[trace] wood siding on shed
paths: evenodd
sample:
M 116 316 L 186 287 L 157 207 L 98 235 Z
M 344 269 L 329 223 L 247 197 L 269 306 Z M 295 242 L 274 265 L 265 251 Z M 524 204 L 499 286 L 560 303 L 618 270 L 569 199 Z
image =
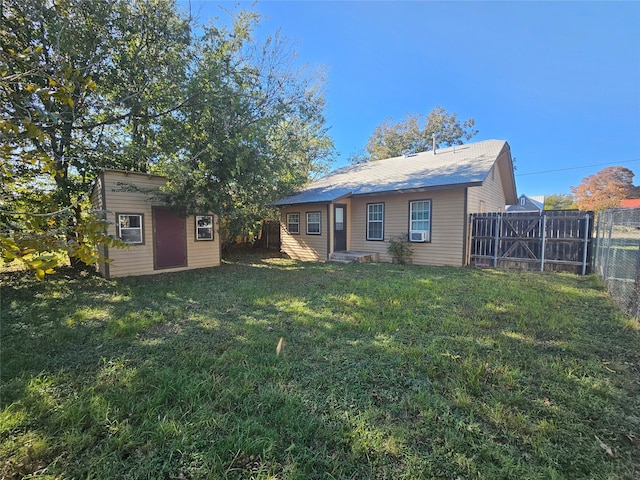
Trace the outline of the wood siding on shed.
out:
M 218 229 L 218 218 L 214 214 L 214 239 L 210 241 L 196 241 L 195 216 L 187 216 L 186 224 L 187 266 L 175 268 L 154 269 L 154 231 L 152 206 L 162 206 L 161 202 L 154 198 L 151 192 L 166 184 L 166 179 L 160 176 L 137 173 L 130 173 L 115 171 L 104 171 L 96 183 L 92 197 L 94 208 L 108 211 L 106 217 L 110 222 L 107 232 L 109 235 L 118 236 L 116 226 L 119 214 L 141 214 L 143 219 L 143 244 L 131 245 L 128 249 L 108 248 L 108 257 L 112 260 L 108 265 L 103 263 L 98 266 L 98 272 L 109 277 L 116 277 L 151 274 L 217 266 L 220 265 L 220 239 Z M 130 185 L 134 185 L 143 191 L 132 190 Z

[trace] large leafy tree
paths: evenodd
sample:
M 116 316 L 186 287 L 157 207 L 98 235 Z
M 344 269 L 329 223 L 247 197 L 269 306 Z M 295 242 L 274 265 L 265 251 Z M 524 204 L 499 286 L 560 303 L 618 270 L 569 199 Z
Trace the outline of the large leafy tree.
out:
M 475 122 L 472 118 L 462 121 L 458 120 L 456 113 L 449 114 L 443 107 L 437 106 L 427 115 L 408 114 L 405 119 L 396 123 L 391 119 L 387 119 L 377 126 L 368 141 L 364 151 L 355 154 L 350 157 L 351 163 L 360 163 L 394 157 L 409 153 L 428 151 L 433 148 L 433 140 L 435 136 L 436 147 L 459 145 L 470 139 L 478 133 L 474 128 Z
M 328 135 L 323 114 L 324 101 L 318 75 L 305 69 L 295 68 L 288 43 L 277 34 L 260 43 L 254 40 L 252 32 L 260 20 L 254 12 L 239 12 L 229 27 L 208 26 L 199 40 L 197 69 L 188 84 L 189 94 L 200 99 L 164 121 L 162 149 L 171 154 L 158 164 L 159 171 L 172 180 L 165 192 L 165 199 L 185 213 L 213 211 L 222 215 L 228 228 L 227 240 L 241 232 L 249 230 L 270 214 L 268 204 L 303 184 L 312 176 L 325 170 L 333 152 L 333 142 Z
M 571 187 L 572 192 L 577 206 L 582 210 L 591 210 L 598 211 L 610 208 L 620 207 L 622 200 L 636 195 L 636 190 L 632 183 L 634 174 L 630 169 L 620 166 L 606 168 L 594 174 L 584 178 L 577 187 Z
M 184 59 L 189 45 L 189 22 L 177 14 L 171 1 L 80 0 L 32 1 L 8 0 L 3 2 L 0 61 L 2 98 L 0 102 L 3 168 L 2 173 L 2 252 L 5 259 L 22 259 L 40 277 L 58 262 L 54 251 L 68 253 L 72 261 L 93 262 L 96 258 L 95 242 L 118 243 L 102 234 L 104 227 L 96 216 L 88 212 L 88 192 L 101 167 L 134 168 L 147 158 L 142 146 L 147 140 L 146 132 L 153 131 L 153 122 L 182 103 L 180 88 L 186 64 Z
M 57 261 L 48 253 L 58 250 L 88 264 L 96 260 L 95 242 L 115 242 L 101 234 L 105 227 L 89 212 L 87 195 L 100 168 L 166 172 L 172 181 L 165 198 L 183 212 L 210 209 L 223 214 L 232 211 L 258 216 L 273 187 L 298 185 L 331 154 L 332 146 L 324 128 L 322 96 L 311 82 L 282 67 L 292 58 L 277 37 L 260 46 L 253 41 L 252 30 L 258 19 L 254 14 L 241 11 L 230 29 L 196 26 L 191 17 L 180 13 L 172 0 L 32 0 L 6 0 L 2 5 L 0 64 L 2 166 L 0 172 L 0 209 L 2 254 L 5 259 L 21 258 L 41 276 Z

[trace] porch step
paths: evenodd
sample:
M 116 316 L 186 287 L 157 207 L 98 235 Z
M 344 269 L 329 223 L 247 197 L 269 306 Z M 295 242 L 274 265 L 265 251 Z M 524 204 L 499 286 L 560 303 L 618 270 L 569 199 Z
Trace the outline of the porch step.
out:
M 375 262 L 379 261 L 379 254 L 370 252 L 343 251 L 341 252 L 335 252 L 330 254 L 329 259 L 330 262 L 341 263 L 366 263 Z

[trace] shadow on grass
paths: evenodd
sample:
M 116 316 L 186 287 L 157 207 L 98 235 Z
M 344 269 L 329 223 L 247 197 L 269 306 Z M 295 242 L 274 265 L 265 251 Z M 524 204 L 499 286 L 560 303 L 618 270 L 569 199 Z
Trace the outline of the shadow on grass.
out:
M 237 258 L 217 269 L 108 281 L 97 278 L 72 278 L 40 284 L 19 279 L 3 288 L 2 367 L 0 450 L 5 477 L 31 474 L 43 468 L 64 477 L 131 478 L 361 478 L 503 477 L 512 478 L 632 475 L 640 427 L 633 414 L 637 405 L 637 332 L 620 329 L 611 303 L 594 281 L 559 275 L 511 274 L 489 270 L 403 267 L 383 264 L 338 266 L 251 257 Z M 607 458 L 595 436 L 615 449 L 615 457 Z M 275 353 L 280 338 L 286 343 L 280 356 Z

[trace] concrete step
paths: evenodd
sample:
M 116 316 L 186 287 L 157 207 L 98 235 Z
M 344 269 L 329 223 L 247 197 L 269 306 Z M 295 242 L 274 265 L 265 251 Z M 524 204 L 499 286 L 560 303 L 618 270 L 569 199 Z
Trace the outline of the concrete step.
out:
M 355 252 L 347 251 L 345 252 L 337 252 L 331 253 L 329 257 L 329 261 L 339 263 L 352 263 L 357 262 L 361 263 L 372 262 L 377 262 L 379 259 L 379 253 L 363 252 Z

